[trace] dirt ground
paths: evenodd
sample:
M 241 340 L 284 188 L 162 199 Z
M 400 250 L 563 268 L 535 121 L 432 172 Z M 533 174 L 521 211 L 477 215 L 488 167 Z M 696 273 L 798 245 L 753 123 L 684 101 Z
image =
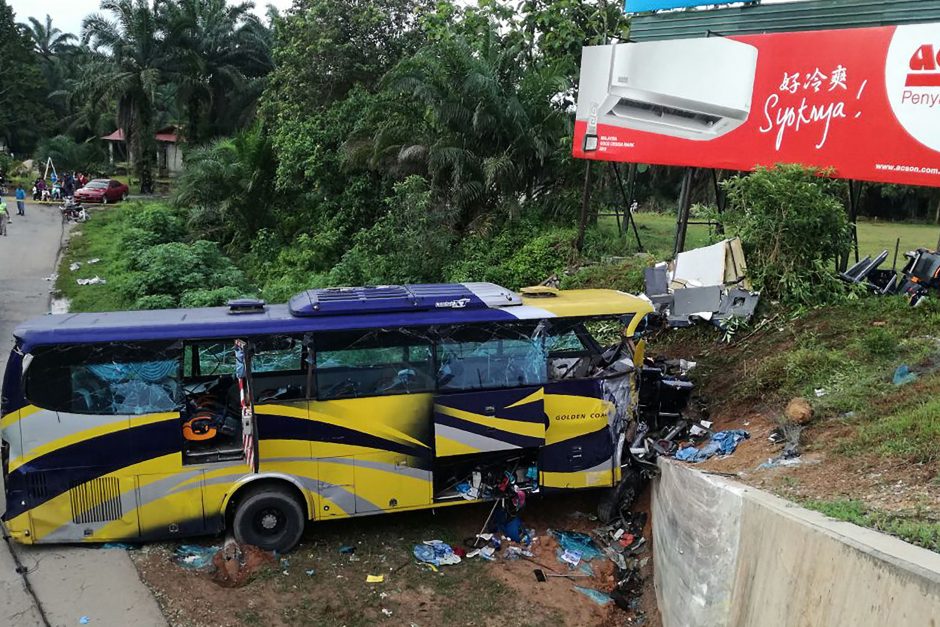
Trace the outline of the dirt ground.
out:
M 762 464 L 780 455 L 784 447 L 769 440 L 769 435 L 781 424 L 783 408 L 764 404 L 742 403 L 709 403 L 708 393 L 714 395 L 726 385 L 733 385 L 734 381 L 723 381 L 715 376 L 708 389 L 696 389 L 696 405 L 709 407 L 707 418 L 713 422 L 713 430 L 742 429 L 748 431 L 750 438 L 740 443 L 733 455 L 718 457 L 693 465 L 702 471 L 725 474 L 748 485 L 767 490 L 792 501 L 855 499 L 886 513 L 906 515 L 913 513 L 940 521 L 940 482 L 935 481 L 940 469 L 937 464 L 916 464 L 904 463 L 872 453 L 860 452 L 849 456 L 838 452 L 839 443 L 851 434 L 855 427 L 836 420 L 813 420 L 803 428 L 800 438 L 801 456 L 793 465 L 760 468 Z M 689 414 L 690 418 L 703 417 L 692 409 Z
M 612 603 L 602 607 L 575 589 L 576 585 L 609 592 L 614 586 L 614 565 L 607 559 L 591 561 L 594 577 L 581 579 L 548 578 L 544 583 L 537 582 L 533 569 L 565 573 L 565 566 L 555 558 L 555 541 L 548 533 L 549 528 L 588 532 L 601 524 L 592 519 L 597 493 L 549 496 L 532 499 L 521 515 L 527 527 L 535 529 L 538 539 L 531 548 L 534 562 L 501 558 L 491 562 L 471 558 L 434 572 L 416 563 L 410 552 L 415 542 L 437 538 L 456 546 L 479 531 L 489 511 L 489 505 L 468 505 L 424 511 L 310 524 L 302 544 L 288 555 L 278 556 L 274 567 L 257 571 L 246 587 L 234 589 L 219 587 L 208 572 L 184 568 L 174 560 L 175 543 L 147 545 L 131 552 L 143 580 L 153 591 L 171 625 L 184 627 L 258 625 L 474 625 L 500 627 L 505 625 L 660 626 L 652 583 L 652 559 L 643 564 L 644 588 L 639 612 L 625 612 Z M 647 550 L 638 557 L 651 557 L 650 521 L 646 524 Z M 366 584 L 367 575 L 385 575 L 382 583 Z M 637 509 L 649 508 L 648 490 L 637 504 Z M 339 553 L 340 546 L 355 546 L 353 555 Z
M 804 431 L 802 437 L 803 452 L 797 465 L 760 469 L 760 465 L 779 455 L 784 446 L 771 443 L 768 438 L 777 425 L 777 415 L 770 409 L 747 412 L 729 408 L 714 416 L 714 429 L 746 429 L 752 437 L 740 444 L 733 455 L 709 460 L 696 465 L 700 470 L 728 474 L 747 484 L 764 489 L 793 500 L 859 499 L 883 511 L 901 513 L 927 509 L 940 511 L 940 485 L 931 480 L 937 475 L 937 468 L 926 465 L 897 463 L 876 455 L 858 455 L 851 457 L 832 453 L 831 444 L 841 439 L 849 428 L 837 423 L 810 424 Z

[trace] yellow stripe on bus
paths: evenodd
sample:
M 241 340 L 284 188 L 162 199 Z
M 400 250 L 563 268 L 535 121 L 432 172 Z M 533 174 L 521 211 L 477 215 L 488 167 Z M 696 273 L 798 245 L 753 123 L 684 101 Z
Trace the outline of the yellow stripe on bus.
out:
M 40 408 L 33 405 L 28 405 L 18 410 L 10 413 L 4 416 L 0 421 L 0 428 L 7 428 L 21 420 L 41 410 Z
M 166 413 L 150 414 L 132 417 L 129 421 L 119 420 L 69 435 L 33 448 L 25 455 L 10 460 L 9 465 L 10 472 L 27 463 L 54 451 L 83 441 L 89 440 L 109 434 L 128 430 L 128 421 L 131 427 L 136 427 L 168 420 L 179 420 L 179 414 L 171 412 Z
M 435 405 L 435 411 L 442 414 L 471 422 L 478 425 L 495 429 L 509 433 L 542 439 L 545 434 L 545 424 L 494 417 L 453 408 L 443 405 Z M 494 433 L 492 437 L 499 438 L 499 433 Z

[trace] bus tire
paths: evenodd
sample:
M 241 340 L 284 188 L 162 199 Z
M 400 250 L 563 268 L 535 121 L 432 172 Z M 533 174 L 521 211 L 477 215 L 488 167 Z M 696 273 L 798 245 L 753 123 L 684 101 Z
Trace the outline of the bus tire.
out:
M 294 548 L 299 542 L 303 533 L 306 520 L 304 508 L 288 490 L 269 485 L 250 492 L 238 502 L 233 519 L 233 530 L 235 538 L 239 543 L 253 545 L 268 551 L 286 552 Z
M 641 478 L 638 472 L 631 468 L 624 468 L 621 482 L 616 486 L 607 490 L 600 499 L 597 508 L 597 514 L 600 521 L 605 524 L 609 524 L 621 516 L 623 512 L 628 510 L 639 495 L 641 487 Z

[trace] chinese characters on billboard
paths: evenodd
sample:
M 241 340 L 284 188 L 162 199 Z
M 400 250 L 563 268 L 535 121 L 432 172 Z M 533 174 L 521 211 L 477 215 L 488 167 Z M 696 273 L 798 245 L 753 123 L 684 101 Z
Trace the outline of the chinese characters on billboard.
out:
M 785 162 L 832 169 L 834 177 L 917 185 L 940 186 L 940 23 L 871 28 L 675 40 L 588 47 L 583 51 L 573 155 L 590 159 L 743 170 Z

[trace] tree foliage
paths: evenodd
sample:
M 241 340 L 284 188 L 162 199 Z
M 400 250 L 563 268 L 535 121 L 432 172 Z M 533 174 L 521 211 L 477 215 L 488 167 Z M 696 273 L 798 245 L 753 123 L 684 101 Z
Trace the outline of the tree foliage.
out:
M 34 142 L 45 133 L 51 121 L 41 83 L 36 80 L 40 73 L 39 63 L 33 52 L 32 40 L 16 25 L 14 13 L 5 0 L 0 0 L 0 138 L 10 151 L 19 152 L 31 148 Z
M 751 174 L 738 176 L 723 182 L 728 201 L 727 210 L 720 216 L 727 232 L 741 238 L 748 260 L 749 273 L 765 297 L 782 300 L 792 304 L 813 305 L 842 290 L 832 288 L 836 281 L 832 271 L 836 260 L 848 254 L 852 241 L 852 232 L 844 206 L 834 193 L 842 184 L 824 177 L 824 172 L 795 165 L 779 165 L 774 168 L 759 168 Z

